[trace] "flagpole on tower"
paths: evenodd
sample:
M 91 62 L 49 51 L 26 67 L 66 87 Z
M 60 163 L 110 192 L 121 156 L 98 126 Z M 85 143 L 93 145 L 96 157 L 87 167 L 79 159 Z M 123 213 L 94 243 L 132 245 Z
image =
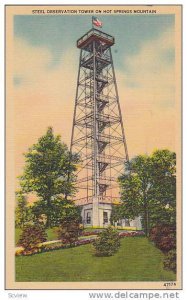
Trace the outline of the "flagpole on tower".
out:
M 102 28 L 103 23 L 96 17 L 92 16 L 92 28 L 96 28 L 93 26 L 100 27 Z

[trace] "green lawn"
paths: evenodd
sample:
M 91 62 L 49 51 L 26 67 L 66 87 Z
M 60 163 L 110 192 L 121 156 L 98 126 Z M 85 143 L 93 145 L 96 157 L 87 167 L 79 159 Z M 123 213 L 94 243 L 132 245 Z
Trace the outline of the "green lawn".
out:
M 81 281 L 171 281 L 175 280 L 175 274 L 172 272 L 164 270 L 162 266 L 163 254 L 157 249 L 144 237 L 124 238 L 121 241 L 121 246 L 118 253 L 111 257 L 95 257 L 93 254 L 93 250 L 92 245 L 86 245 L 68 249 L 63 249 L 45 253 L 38 254 L 31 256 L 20 256 L 16 257 L 16 281 L 31 282 L 50 281 L 54 282 Z

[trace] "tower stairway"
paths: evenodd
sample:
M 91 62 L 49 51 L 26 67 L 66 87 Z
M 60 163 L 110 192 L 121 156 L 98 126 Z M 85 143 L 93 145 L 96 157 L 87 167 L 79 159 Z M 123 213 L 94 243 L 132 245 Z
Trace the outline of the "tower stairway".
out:
M 77 172 L 77 186 L 76 203 L 81 206 L 84 198 L 84 207 L 86 204 L 86 198 L 89 206 L 85 207 L 85 213 L 89 208 L 92 212 L 92 224 L 97 226 L 101 223 L 99 209 L 100 205 L 104 203 L 108 205 L 106 209 L 111 209 L 113 200 L 119 197 L 119 193 L 118 178 L 122 171 L 125 162 L 128 161 L 128 154 L 118 94 L 111 49 L 115 42 L 114 37 L 99 30 L 92 28 L 77 41 L 77 46 L 80 50 L 80 55 L 76 94 L 71 141 L 71 152 L 76 153 L 80 156 L 81 166 Z

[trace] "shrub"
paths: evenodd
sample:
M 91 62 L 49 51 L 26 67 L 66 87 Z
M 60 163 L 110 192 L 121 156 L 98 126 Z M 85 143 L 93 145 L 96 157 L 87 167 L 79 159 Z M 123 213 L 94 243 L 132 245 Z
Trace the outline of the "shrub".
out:
M 176 232 L 175 227 L 168 225 L 157 225 L 159 226 L 155 226 L 150 232 L 150 237 L 149 235 L 150 240 L 154 242 L 157 248 L 158 247 L 161 251 L 166 252 L 176 248 Z
M 169 236 L 162 237 L 160 242 L 156 244 L 158 245 L 157 246 L 161 251 L 166 252 L 171 251 L 169 250 L 175 249 L 176 245 L 175 236 L 172 234 L 167 235 Z
M 115 254 L 118 250 L 120 246 L 120 238 L 118 232 L 110 226 L 109 227 L 105 229 L 100 233 L 99 233 L 98 237 L 93 243 L 93 245 L 95 249 L 95 255 L 98 256 L 111 256 Z
M 82 231 L 80 223 L 78 218 L 75 218 L 71 216 L 66 216 L 61 222 L 61 223 L 58 230 L 58 236 L 62 243 L 66 244 L 70 244 L 70 246 L 73 246 L 78 241 L 78 237 L 80 236 Z
M 41 243 L 45 242 L 47 238 L 47 234 L 45 232 L 44 227 L 38 224 L 33 224 L 35 225 L 26 225 L 23 229 L 21 236 L 19 240 L 18 245 L 23 247 L 24 251 L 23 250 L 23 254 L 30 254 L 37 253 L 40 247 L 40 243 Z
M 174 250 L 170 250 L 167 254 L 164 259 L 164 268 L 168 270 L 171 270 L 176 273 L 176 249 L 172 249 Z

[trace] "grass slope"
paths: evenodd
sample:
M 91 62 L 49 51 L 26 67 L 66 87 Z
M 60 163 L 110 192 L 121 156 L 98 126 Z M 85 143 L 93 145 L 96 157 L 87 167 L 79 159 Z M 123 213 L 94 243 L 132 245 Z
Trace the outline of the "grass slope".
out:
M 95 257 L 93 254 L 93 250 L 92 245 L 81 246 L 74 248 L 58 250 L 52 252 L 44 253 L 26 257 L 22 256 L 16 257 L 16 281 L 45 282 L 49 281 L 56 282 L 79 281 L 170 281 L 175 280 L 175 274 L 172 272 L 164 270 L 162 264 L 163 254 L 150 243 L 146 238 L 134 237 L 121 239 L 120 251 L 111 257 Z

